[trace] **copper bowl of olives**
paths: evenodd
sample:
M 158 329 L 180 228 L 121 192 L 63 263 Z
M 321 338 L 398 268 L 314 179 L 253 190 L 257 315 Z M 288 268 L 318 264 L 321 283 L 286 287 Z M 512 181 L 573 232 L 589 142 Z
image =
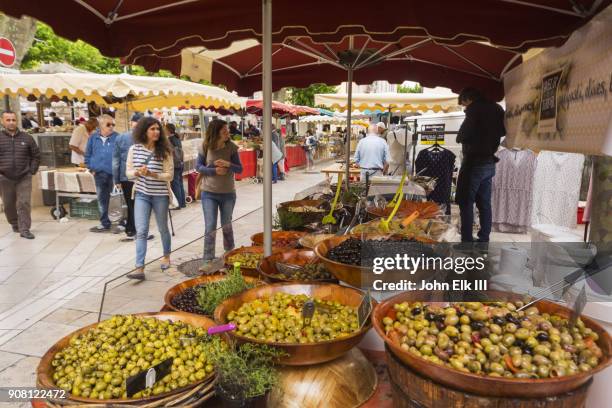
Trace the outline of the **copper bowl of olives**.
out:
M 417 373 L 449 387 L 483 396 L 522 398 L 540 398 L 564 394 L 576 389 L 588 382 L 594 374 L 603 370 L 611 364 L 612 340 L 606 330 L 589 318 L 581 316 L 574 327 L 566 326 L 572 310 L 544 299 L 519 312 L 517 307 L 530 300 L 521 295 L 492 291 L 482 292 L 491 302 L 462 302 L 450 304 L 439 300 L 444 299 L 444 293 L 413 291 L 399 294 L 377 305 L 373 313 L 374 327 L 386 343 L 388 351 Z
M 272 283 L 279 282 L 332 283 L 338 283 L 338 279 L 330 273 L 312 250 L 304 249 L 295 249 L 278 253 L 264 258 L 260 263 L 258 269 L 261 275 L 267 281 Z M 303 268 L 296 271 L 286 271 L 276 263 L 292 265 Z
M 78 336 L 85 335 L 98 326 L 111 321 L 114 317 L 106 321 L 92 324 L 77 330 L 56 342 L 43 356 L 37 368 L 37 387 L 56 390 L 59 386 L 56 374 L 58 369 L 56 357 L 60 353 L 64 353 L 71 344 L 75 342 Z M 191 381 L 187 384 L 183 382 L 176 388 L 169 391 L 159 392 L 153 395 L 130 398 L 114 395 L 109 398 L 93 398 L 75 394 L 73 389 L 67 392 L 67 399 L 81 403 L 104 404 L 142 404 L 174 395 L 185 391 L 205 382 L 210 381 L 214 374 L 211 366 L 210 370 L 206 370 L 206 375 Z M 181 322 L 193 328 L 200 328 L 205 330 L 216 325 L 214 321 L 206 317 L 180 312 L 158 312 L 156 313 L 145 313 L 122 316 L 117 316 L 124 320 L 129 318 L 136 319 L 153 318 L 160 321 Z M 105 382 L 104 392 L 113 384 L 115 388 L 125 386 L 125 379 L 122 375 L 115 383 L 115 376 L 107 383 Z M 96 386 L 106 378 L 102 376 L 96 379 Z M 222 338 L 227 341 L 227 335 L 223 333 Z M 145 369 L 138 366 L 134 368 L 141 371 Z M 112 370 L 101 374 L 110 375 Z M 106 348 L 103 341 L 100 349 Z M 151 366 L 155 360 L 151 361 L 147 360 Z M 154 345 L 156 351 L 161 348 Z M 79 386 L 79 394 L 83 391 Z M 99 367 L 98 361 L 93 362 Z M 91 388 L 95 389 L 92 383 Z
M 237 325 L 237 330 L 228 333 L 240 343 L 250 342 L 274 346 L 284 351 L 286 355 L 280 359 L 279 364 L 294 366 L 318 364 L 336 359 L 357 345 L 372 326 L 369 318 L 362 327 L 354 326 L 357 310 L 363 299 L 365 293 L 356 289 L 334 284 L 315 284 L 278 283 L 258 287 L 245 291 L 226 300 L 217 307 L 214 317 L 217 324 L 225 324 L 231 321 Z M 306 324 L 301 318 L 301 309 L 299 303 L 294 303 L 294 297 L 316 299 L 315 313 L 310 324 Z M 332 326 L 331 315 L 334 313 L 341 313 L 343 319 L 334 321 Z M 255 313 L 250 313 L 255 306 Z M 320 339 L 311 342 L 315 338 Z
M 195 305 L 189 305 L 191 310 L 187 310 L 181 309 L 179 305 L 176 304 L 177 297 L 185 294 L 186 291 L 192 290 L 200 285 L 205 285 L 214 282 L 220 281 L 226 278 L 226 273 L 216 273 L 209 275 L 204 275 L 184 281 L 174 286 L 167 291 L 164 298 L 165 308 L 172 311 L 187 313 L 191 313 L 208 317 L 212 319 L 213 316 L 201 313 L 197 311 L 193 311 Z M 245 282 L 254 286 L 260 284 L 265 283 L 256 278 L 248 276 L 244 276 Z
M 264 256 L 264 246 L 241 246 L 243 247 L 236 248 L 224 254 L 224 263 L 227 268 L 233 268 L 235 262 L 240 262 L 241 266 L 240 268 L 242 275 L 258 278 L 259 274 L 257 267 L 259 263 Z M 272 247 L 272 254 L 285 250 L 283 248 Z

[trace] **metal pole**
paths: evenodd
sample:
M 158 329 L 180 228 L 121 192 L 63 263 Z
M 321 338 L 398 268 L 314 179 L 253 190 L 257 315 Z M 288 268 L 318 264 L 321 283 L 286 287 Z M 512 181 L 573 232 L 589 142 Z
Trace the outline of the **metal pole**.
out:
M 129 132 L 131 130 L 130 127 L 129 109 L 127 97 L 126 95 L 125 103 L 126 117 L 125 116 L 126 127 L 126 131 Z
M 263 27 L 262 31 L 263 35 L 262 42 L 263 49 L 262 62 L 263 73 L 262 78 L 263 104 L 263 139 L 264 187 L 263 191 L 264 227 L 264 256 L 270 256 L 272 248 L 272 142 L 271 137 L 272 115 L 272 24 L 272 0 L 262 0 L 262 19 Z
M 351 126 L 352 118 L 352 92 L 353 72 L 353 68 L 351 65 L 348 69 L 348 73 L 347 96 L 347 140 L 345 150 L 346 151 L 345 166 L 346 166 L 345 173 L 346 190 L 349 191 L 350 183 L 350 155 L 351 151 L 350 147 L 351 143 L 351 136 L 352 130 Z

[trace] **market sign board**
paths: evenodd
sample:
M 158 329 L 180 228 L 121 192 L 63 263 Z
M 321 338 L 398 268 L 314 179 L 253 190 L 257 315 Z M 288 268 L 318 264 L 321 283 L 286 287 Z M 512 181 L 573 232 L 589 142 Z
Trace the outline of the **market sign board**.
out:
M 15 64 L 16 60 L 16 52 L 14 44 L 7 38 L 3 37 L 0 37 L 0 64 L 5 67 L 11 67 Z
M 420 134 L 420 145 L 432 145 L 437 142 L 439 145 L 443 145 L 445 142 L 445 135 L 443 133 L 439 134 Z M 423 132 L 445 132 L 445 124 L 444 123 L 440 124 L 428 124 L 422 125 L 421 129 Z
M 504 77 L 506 112 L 507 146 L 512 147 L 601 155 L 612 155 L 612 53 L 609 48 L 612 43 L 612 5 L 602 12 L 584 27 L 574 33 L 562 47 L 548 49 L 508 72 Z

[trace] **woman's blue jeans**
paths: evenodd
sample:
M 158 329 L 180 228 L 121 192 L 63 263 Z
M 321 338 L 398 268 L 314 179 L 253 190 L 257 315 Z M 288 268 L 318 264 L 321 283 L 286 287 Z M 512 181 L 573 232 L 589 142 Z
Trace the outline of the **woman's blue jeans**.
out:
M 220 213 L 221 223 L 223 234 L 224 251 L 228 251 L 234 248 L 234 240 L 232 224 L 232 215 L 236 200 L 236 193 L 214 193 L 203 191 L 201 197 L 205 223 L 204 251 L 203 256 L 204 261 L 215 259 L 215 246 L 218 214 Z
M 277 182 L 278 178 L 278 162 L 272 164 L 272 180 L 273 182 Z
M 144 266 L 147 249 L 147 240 L 149 233 L 149 228 L 151 212 L 153 211 L 155 216 L 162 243 L 164 256 L 169 256 L 171 251 L 171 237 L 168 225 L 168 218 L 169 198 L 167 195 L 163 196 L 154 196 L 136 192 L 135 196 L 134 213 L 136 232 L 136 267 L 142 267 Z

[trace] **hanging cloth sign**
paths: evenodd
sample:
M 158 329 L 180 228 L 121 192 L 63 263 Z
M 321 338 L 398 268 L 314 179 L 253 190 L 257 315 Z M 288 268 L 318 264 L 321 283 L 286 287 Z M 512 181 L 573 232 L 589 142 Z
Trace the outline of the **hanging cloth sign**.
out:
M 612 54 L 609 49 L 612 39 L 612 5 L 593 18 L 590 23 L 573 33 L 563 47 L 547 49 L 508 72 L 504 77 L 506 112 L 507 146 L 514 147 L 598 155 L 612 155 Z

